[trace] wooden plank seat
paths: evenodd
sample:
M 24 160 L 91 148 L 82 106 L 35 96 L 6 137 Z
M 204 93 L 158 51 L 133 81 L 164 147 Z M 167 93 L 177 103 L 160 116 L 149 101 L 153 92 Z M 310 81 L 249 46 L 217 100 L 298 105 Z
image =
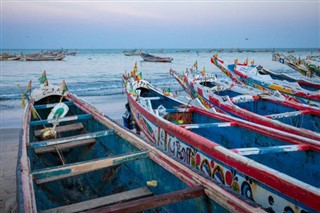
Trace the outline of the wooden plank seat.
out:
M 92 117 L 92 115 L 90 114 L 83 114 L 81 115 L 72 116 L 68 116 L 58 119 L 59 123 L 67 121 L 75 121 L 91 119 Z M 56 119 L 51 119 L 47 120 L 40 120 L 32 121 L 30 122 L 30 126 L 35 126 L 40 125 L 51 124 L 56 122 Z
M 166 109 L 166 112 L 170 113 L 181 112 L 181 113 L 185 112 L 189 112 L 190 111 L 189 108 L 176 108 L 172 109 Z
M 154 100 L 159 100 L 163 98 L 157 97 L 139 97 L 142 98 L 145 100 L 151 100 L 149 101 Z
M 306 144 L 300 144 L 296 145 L 285 145 L 279 146 L 261 147 L 254 147 L 246 148 L 230 149 L 233 151 L 241 155 L 253 155 L 264 154 L 273 153 L 286 152 L 301 151 L 305 151 L 310 149 L 310 146 Z
M 130 201 L 122 203 L 118 203 L 113 205 L 97 208 L 87 212 L 93 213 L 106 212 L 121 213 L 142 212 L 146 210 L 151 209 L 170 204 L 175 203 L 189 199 L 191 199 L 205 195 L 205 191 L 203 186 L 200 185 L 176 191 L 160 195 L 153 196 Z
M 68 213 L 79 212 L 84 211 L 100 207 L 110 205 L 117 203 L 122 203 L 131 200 L 152 196 L 153 194 L 147 187 L 143 187 L 141 188 L 135 189 L 124 192 L 114 194 L 94 199 L 77 203 L 60 207 L 46 210 L 41 212 L 44 213 L 52 213 L 61 212 L 59 213 L 68 212 Z
M 275 114 L 267 115 L 265 117 L 273 119 L 281 118 L 286 117 L 293 117 L 295 116 L 302 115 L 310 113 L 310 110 L 300 110 L 302 111 L 297 111 L 287 112 Z
M 136 152 L 128 154 L 108 157 L 86 161 L 84 162 L 68 164 L 62 166 L 58 166 L 51 168 L 47 168 L 33 171 L 31 174 L 35 180 L 37 184 L 39 184 L 57 180 L 66 178 L 77 175 L 94 171 L 99 169 L 106 168 L 124 163 L 130 161 L 148 157 L 148 151 L 139 151 L 141 152 Z
M 29 146 L 31 148 L 35 148 L 33 149 L 47 147 L 49 146 L 52 146 L 74 142 L 83 140 L 88 139 L 96 138 L 110 135 L 114 134 L 114 131 L 112 130 L 105 130 L 101 131 L 89 133 L 73 136 L 55 139 L 45 141 L 37 142 L 31 142 Z
M 52 108 L 58 104 L 59 102 L 57 103 L 47 104 L 39 105 L 35 105 L 34 108 L 37 109 L 45 109 Z M 61 102 L 67 105 L 68 106 L 74 105 L 73 104 L 73 102 L 71 101 L 64 101 L 66 102 Z
M 237 104 L 238 103 L 242 103 L 253 102 L 257 100 L 251 95 L 240 95 L 232 98 L 230 98 L 230 101 Z M 224 98 L 226 98 L 225 96 Z
M 75 130 L 80 130 L 84 129 L 84 127 L 82 123 L 73 123 L 75 124 L 70 124 L 61 126 L 57 126 L 55 129 L 56 132 L 59 133 L 67 132 Z M 40 130 L 35 130 L 34 133 L 36 137 L 40 137 L 41 135 L 41 133 L 42 129 L 38 129 Z
M 96 141 L 96 139 L 92 138 L 90 139 L 85 139 L 77 141 L 75 141 L 63 144 L 50 146 L 43 147 L 37 148 L 34 149 L 35 153 L 38 154 L 49 152 L 56 152 L 57 149 L 62 151 L 68 149 L 77 147 L 81 146 L 94 144 Z
M 230 127 L 235 126 L 238 124 L 235 122 L 221 122 L 217 123 L 209 123 L 193 124 L 182 124 L 178 126 L 185 128 L 186 129 L 206 128 L 215 127 Z

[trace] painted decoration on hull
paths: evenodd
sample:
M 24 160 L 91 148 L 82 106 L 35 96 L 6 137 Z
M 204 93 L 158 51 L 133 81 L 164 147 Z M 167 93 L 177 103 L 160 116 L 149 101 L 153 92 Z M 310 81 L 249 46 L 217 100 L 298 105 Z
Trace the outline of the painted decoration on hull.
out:
M 224 164 L 209 157 L 193 147 L 188 145 L 176 137 L 170 134 L 163 129 L 151 122 L 142 115 L 133 106 L 134 115 L 139 122 L 140 128 L 144 130 L 149 139 L 162 150 L 184 163 L 190 166 L 211 178 L 215 180 L 219 183 L 231 188 L 234 191 L 255 202 L 259 203 L 269 212 L 284 212 L 289 213 L 298 212 L 302 213 L 307 212 L 297 205 L 297 203 L 293 200 L 289 202 L 279 195 L 276 191 L 258 183 L 253 179 Z

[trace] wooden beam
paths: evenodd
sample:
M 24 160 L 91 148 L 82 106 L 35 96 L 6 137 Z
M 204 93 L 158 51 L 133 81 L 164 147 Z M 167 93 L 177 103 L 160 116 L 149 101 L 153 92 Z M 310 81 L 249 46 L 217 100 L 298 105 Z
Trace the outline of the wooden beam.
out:
M 148 151 L 143 152 L 138 152 L 125 155 L 121 155 L 109 157 L 78 163 L 68 164 L 63 166 L 59 166 L 52 168 L 48 168 L 40 170 L 37 170 L 31 173 L 37 184 L 40 184 L 48 182 L 66 178 L 77 175 L 85 173 L 94 171 L 100 169 L 122 164 L 122 163 L 148 157 Z
M 66 212 L 71 213 L 76 212 L 80 212 L 92 209 L 103 206 L 111 205 L 117 203 L 125 202 L 130 200 L 137 199 L 145 197 L 151 196 L 154 194 L 146 187 L 136 189 L 114 194 L 90 200 L 77 203 L 60 207 L 55 208 L 42 211 L 42 213 L 47 213 Z
M 57 133 L 61 133 L 75 130 L 80 130 L 84 129 L 84 127 L 82 123 L 73 123 L 75 124 L 71 124 L 59 126 L 56 127 L 55 130 Z M 42 129 L 38 129 L 40 130 L 35 130 L 34 133 L 36 137 L 40 137 L 41 135 L 41 133 Z
M 129 201 L 125 203 L 120 203 L 109 206 L 93 209 L 95 210 L 88 211 L 92 213 L 106 212 L 121 213 L 125 213 L 140 212 L 149 209 L 151 209 L 170 204 L 178 202 L 189 199 L 191 199 L 205 195 L 204 194 L 204 187 L 202 186 L 194 186 L 196 187 L 191 187 L 186 189 L 173 192 L 164 194 L 141 199 L 137 200 Z
M 244 156 L 247 155 L 267 154 L 270 153 L 289 152 L 298 151 L 305 151 L 310 149 L 310 146 L 306 144 L 299 144 L 297 145 L 285 145 L 279 146 L 261 147 L 242 148 L 234 149 L 230 149 L 233 151 L 239 154 Z
M 81 120 L 85 120 L 93 118 L 91 114 L 81 114 L 83 115 L 70 116 L 64 117 L 59 119 L 60 124 L 62 122 L 70 121 Z M 40 120 L 32 121 L 30 122 L 30 126 L 34 126 L 48 124 L 54 123 L 57 120 L 55 119 L 51 119 L 47 120 Z
M 57 103 L 47 104 L 39 105 L 35 105 L 34 108 L 37 109 L 45 109 L 52 108 L 58 104 L 59 102 Z M 69 106 L 73 105 L 73 102 L 71 101 L 64 101 L 66 102 L 61 102 Z
M 96 138 L 104 136 L 106 136 L 114 134 L 114 131 L 112 130 L 105 130 L 103 131 L 95 132 L 84 134 L 73 136 L 56 139 L 38 142 L 31 142 L 30 144 L 30 148 L 37 148 L 50 146 L 68 143 L 71 142 L 80 141 L 80 140 Z
M 178 126 L 185 128 L 186 129 L 188 129 L 202 128 L 219 127 L 227 127 L 236 126 L 236 122 L 221 122 L 219 123 L 209 123 L 193 124 L 184 124 Z
M 300 115 L 309 114 L 310 112 L 310 110 L 303 110 L 299 111 L 299 110 L 297 111 L 287 112 L 275 114 L 266 115 L 265 117 L 273 119 L 283 118 L 294 117 Z
M 83 139 L 85 140 L 76 141 L 63 144 L 53 146 L 49 146 L 37 148 L 34 149 L 35 153 L 38 154 L 49 152 L 55 152 L 56 150 L 56 146 L 58 149 L 63 151 L 63 150 L 72 148 L 81 146 L 88 145 L 92 144 L 96 142 L 96 139 Z

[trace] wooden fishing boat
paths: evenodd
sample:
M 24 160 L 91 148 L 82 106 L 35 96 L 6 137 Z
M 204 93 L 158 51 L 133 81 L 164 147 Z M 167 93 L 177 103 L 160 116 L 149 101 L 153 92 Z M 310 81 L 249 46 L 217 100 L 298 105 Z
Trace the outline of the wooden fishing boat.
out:
M 320 142 L 310 139 L 307 143 L 301 142 L 301 137 L 264 126 L 210 111 L 187 105 L 170 95 L 165 95 L 145 80 L 135 81 L 131 79 L 125 79 L 126 91 L 132 114 L 136 122 L 150 141 L 179 161 L 198 170 L 205 175 L 212 178 L 258 204 L 270 212 L 313 212 L 320 211 L 319 201 L 320 195 L 319 184 L 320 173 L 319 162 Z
M 286 56 L 286 55 L 280 53 L 276 53 L 272 55 L 272 59 L 273 61 L 277 61 L 283 64 L 287 65 L 291 68 L 297 71 L 304 76 L 306 76 L 310 78 L 316 77 L 320 77 L 320 67 L 318 66 L 316 66 L 316 64 L 309 60 L 307 60 L 294 57 L 296 56 L 290 55 Z
M 236 196 L 231 190 L 227 190 L 222 186 L 209 180 L 202 175 L 179 163 L 162 152 L 153 145 L 146 142 L 136 135 L 120 126 L 104 115 L 91 105 L 66 90 L 66 86 L 56 86 L 48 84 L 43 84 L 31 93 L 30 98 L 28 93 L 22 93 L 29 99 L 23 118 L 23 127 L 21 131 L 17 167 L 17 204 L 19 212 L 130 212 L 135 211 L 142 212 L 148 209 L 159 212 L 213 212 L 217 211 L 246 212 L 262 212 L 261 208 Z
M 237 83 L 244 84 L 257 88 L 261 90 L 276 90 L 284 94 L 289 95 L 297 99 L 303 103 L 313 105 L 319 107 L 320 105 L 320 95 L 319 91 L 311 91 L 301 88 L 298 83 L 294 82 L 290 82 L 282 80 L 275 80 L 270 77 L 270 75 L 263 75 L 258 71 L 262 69 L 262 66 L 250 65 L 249 66 L 247 62 L 240 64 L 236 60 L 234 64 L 225 65 L 223 60 L 218 58 L 217 53 L 211 58 L 211 62 L 215 65 L 228 76 Z
M 127 50 L 123 51 L 124 55 L 127 56 L 136 56 L 140 55 L 139 50 L 138 49 L 134 49 L 132 50 Z
M 304 76 L 294 76 L 287 73 L 279 72 L 275 72 L 266 68 L 262 67 L 263 68 L 259 70 L 259 73 L 262 75 L 269 75 L 272 79 L 277 80 L 285 80 L 291 82 L 296 82 L 303 88 L 311 91 L 315 91 L 320 89 L 320 78 L 315 76 L 315 77 L 312 78 Z
M 162 57 L 156 56 L 140 51 L 140 55 L 143 59 L 144 61 L 153 62 L 170 62 L 174 59 L 171 57 Z
M 2 53 L 4 54 L 0 54 L 0 61 L 7 61 L 20 60 L 21 56 L 21 55 L 12 54 L 6 53 Z
M 66 52 L 65 55 L 70 56 L 76 56 L 78 53 L 78 51 L 76 50 L 72 52 Z
M 45 54 L 39 53 L 41 54 L 34 55 L 30 56 L 32 55 L 27 55 L 25 58 L 26 61 L 60 61 L 65 58 L 65 55 L 63 54 L 51 55 Z
M 192 71 L 186 71 L 183 75 L 179 75 L 176 71 L 170 70 L 171 75 L 173 76 L 191 97 L 200 97 L 205 106 L 218 108 L 224 112 L 247 120 L 256 123 L 281 130 L 287 132 L 305 137 L 305 141 L 307 142 L 309 138 L 320 141 L 320 109 L 316 107 L 295 102 L 288 100 L 278 92 L 268 93 L 262 91 L 245 85 L 240 85 L 224 80 L 217 79 L 216 77 L 208 74 L 203 75 L 198 72 Z

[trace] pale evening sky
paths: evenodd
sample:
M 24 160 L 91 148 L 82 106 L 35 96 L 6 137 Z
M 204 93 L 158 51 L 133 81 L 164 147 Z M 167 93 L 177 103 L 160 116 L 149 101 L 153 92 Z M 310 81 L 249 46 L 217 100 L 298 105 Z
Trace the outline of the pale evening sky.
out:
M 14 48 L 89 48 L 212 48 L 320 48 L 320 1 L 156 1 L 84 1 L 62 0 L 58 1 L 48 0 L 41 0 L 27 1 L 1 0 L 1 49 Z

